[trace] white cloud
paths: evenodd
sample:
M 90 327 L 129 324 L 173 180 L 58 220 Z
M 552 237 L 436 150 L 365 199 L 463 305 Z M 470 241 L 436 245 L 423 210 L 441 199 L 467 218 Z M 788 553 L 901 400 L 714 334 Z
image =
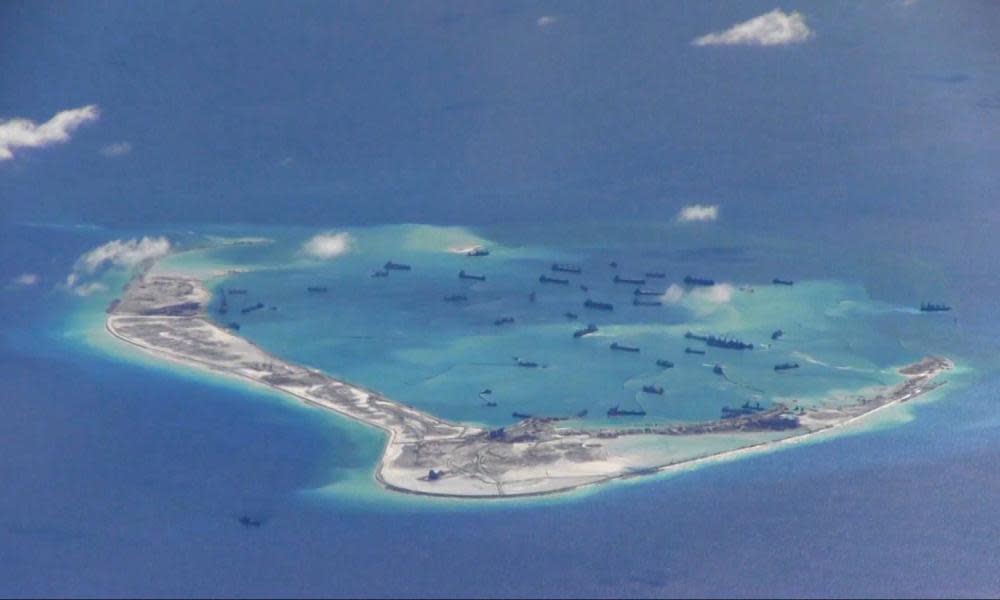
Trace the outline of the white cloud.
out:
M 80 296 L 87 296 L 104 291 L 108 288 L 99 282 L 90 282 L 73 287 L 71 291 Z
M 109 268 L 124 268 L 133 267 L 145 261 L 161 258 L 171 251 L 171 242 L 166 237 L 144 237 L 140 239 L 114 240 L 93 249 L 78 258 L 71 273 L 66 278 L 66 285 L 80 295 L 87 295 L 102 288 L 100 284 L 83 282 L 83 280 L 99 274 Z
M 132 149 L 132 145 L 126 141 L 111 143 L 101 149 L 101 154 L 106 157 L 116 157 L 125 155 L 130 153 Z
M 17 288 L 30 287 L 38 284 L 40 280 L 39 275 L 32 273 L 24 273 L 12 279 L 8 287 Z
M 727 45 L 746 45 L 767 46 L 784 45 L 803 42 L 811 38 L 814 34 L 807 25 L 804 17 L 800 12 L 785 13 L 780 8 L 738 24 L 724 31 L 710 33 L 694 40 L 692 44 L 698 46 Z
M 353 245 L 353 239 L 348 233 L 329 233 L 318 234 L 303 244 L 302 251 L 306 254 L 313 257 L 323 259 L 332 259 L 347 253 Z
M 675 304 L 680 302 L 684 296 L 684 289 L 680 286 L 676 284 L 671 284 L 660 298 L 664 303 Z
M 719 212 L 719 205 L 708 205 L 694 204 L 683 207 L 679 212 L 676 219 L 681 222 L 713 221 L 717 220 Z
M 542 16 L 537 19 L 536 23 L 538 27 L 543 28 L 551 25 L 557 22 L 557 18 L 553 16 Z
M 38 148 L 69 141 L 71 133 L 83 124 L 96 120 L 99 116 L 99 109 L 95 104 L 63 111 L 58 113 L 46 122 L 39 124 L 27 119 L 17 118 L 4 121 L 0 120 L 0 161 L 7 160 L 14 158 L 14 148 Z
M 712 286 L 696 288 L 690 292 L 690 296 L 693 300 L 715 304 L 722 304 L 730 302 L 736 289 L 731 284 L 725 283 L 720 283 Z

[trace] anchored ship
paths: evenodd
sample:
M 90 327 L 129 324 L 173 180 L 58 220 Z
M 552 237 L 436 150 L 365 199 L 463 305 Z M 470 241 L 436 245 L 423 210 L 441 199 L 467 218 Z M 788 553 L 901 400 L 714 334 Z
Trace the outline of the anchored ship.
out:
M 512 324 L 516 321 L 513 317 L 502 317 L 495 320 L 494 323 L 495 326 L 501 326 L 507 324 Z
M 459 274 L 459 278 L 462 279 L 481 281 L 486 281 L 486 275 L 477 275 L 466 273 L 464 270 L 460 270 Z
M 775 285 L 779 285 L 790 286 L 794 285 L 794 282 L 790 280 L 785 280 L 777 278 L 773 278 L 772 283 Z
M 616 405 L 607 411 L 607 415 L 610 417 L 621 416 L 644 416 L 648 413 L 641 407 L 637 410 L 633 410 L 621 409 L 619 405 Z
M 920 307 L 920 312 L 947 312 L 953 309 L 949 306 L 944 304 L 926 303 L 922 303 Z
M 693 349 L 689 347 L 685 347 L 685 352 L 686 354 L 690 354 L 703 355 L 707 353 L 703 350 Z
M 638 297 L 633 300 L 633 306 L 662 306 L 662 301 L 656 300 L 640 300 Z
M 628 352 L 637 353 L 641 350 L 637 347 L 624 345 L 614 342 L 610 345 L 610 349 L 613 350 Z
M 773 332 L 771 336 L 772 341 L 773 340 L 777 340 L 783 336 L 783 331 L 779 329 Z
M 727 406 L 722 408 L 722 418 L 725 419 L 754 414 L 765 410 L 760 404 L 759 402 L 755 402 L 752 406 L 749 400 L 738 408 L 731 408 Z
M 564 279 L 551 277 L 544 275 L 540 275 L 539 280 L 540 283 L 548 283 L 555 284 L 568 285 L 570 280 Z
M 392 270 L 403 271 L 408 271 L 413 270 L 411 266 L 406 264 L 396 263 L 390 260 L 386 262 L 383 268 L 388 271 Z
M 725 375 L 722 365 L 721 365 L 717 363 L 713 366 L 713 373 L 717 375 L 722 376 L 724 377 Z
M 582 270 L 580 267 L 573 265 L 554 263 L 551 267 L 552 271 L 578 274 L 582 272 Z
M 779 371 L 795 369 L 799 368 L 799 364 L 794 362 L 788 362 L 782 363 L 774 366 L 774 371 Z
M 377 270 L 371 274 L 372 279 L 373 278 L 384 278 L 389 276 L 389 271 L 387 270 Z
M 244 289 L 238 289 L 230 288 L 227 292 L 228 294 L 233 295 L 246 295 L 248 290 Z
M 674 367 L 674 363 L 668 360 L 662 359 L 658 359 L 655 364 L 660 367 L 669 369 Z
M 443 300 L 446 302 L 450 302 L 455 303 L 460 302 L 464 302 L 468 300 L 467 296 L 463 294 L 452 294 L 454 295 L 445 296 Z
M 597 325 L 593 324 L 589 324 L 586 328 L 580 329 L 574 332 L 573 335 L 574 338 L 580 338 L 589 335 L 598 331 Z
M 514 359 L 518 367 L 531 368 L 536 368 L 540 365 L 537 362 L 524 360 L 516 357 Z
M 328 288 L 325 286 L 311 286 L 307 288 L 307 291 L 313 293 L 324 293 L 328 291 Z
M 647 282 L 645 279 L 631 278 L 626 278 L 615 275 L 613 279 L 614 283 L 626 284 L 635 285 L 643 285 Z
M 490 251 L 483 247 L 477 247 L 466 253 L 467 256 L 474 257 L 481 257 L 490 255 Z
M 640 288 L 634 289 L 633 295 L 638 296 L 661 296 L 665 293 L 661 291 L 645 290 Z
M 599 302 L 588 299 L 582 304 L 587 308 L 598 310 L 613 311 L 613 305 L 609 303 Z
M 734 338 L 726 338 L 718 337 L 713 335 L 706 338 L 705 341 L 708 346 L 728 349 L 741 350 L 752 350 L 754 346 L 752 343 L 746 343 Z
M 245 314 L 264 308 L 264 303 L 259 302 L 252 306 L 244 308 L 240 311 Z
M 563 316 L 570 320 L 574 320 L 578 319 L 578 315 L 576 313 L 570 312 L 565 312 Z
M 696 334 L 688 330 L 684 335 L 684 339 L 692 339 L 702 341 L 707 341 L 709 336 L 704 336 Z
M 664 394 L 664 390 L 661 386 L 651 385 L 645 385 L 642 387 L 642 391 L 649 394 L 662 395 Z
M 665 273 L 659 272 L 648 272 L 643 275 L 647 278 L 654 278 L 661 279 L 665 278 Z
M 703 278 L 698 278 L 688 275 L 684 278 L 683 282 L 688 285 L 693 286 L 711 286 L 715 285 L 715 281 L 711 279 Z
M 240 329 L 240 324 L 237 322 L 231 322 L 226 325 L 227 328 L 235 331 L 239 331 Z

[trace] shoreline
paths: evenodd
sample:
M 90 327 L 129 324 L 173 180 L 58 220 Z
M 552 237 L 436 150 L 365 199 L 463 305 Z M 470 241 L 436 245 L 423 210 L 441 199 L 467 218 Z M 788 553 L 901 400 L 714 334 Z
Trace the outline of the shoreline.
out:
M 907 379 L 860 403 L 843 407 L 789 411 L 779 404 L 769 411 L 783 421 L 781 428 L 768 429 L 768 421 L 748 417 L 708 422 L 689 427 L 652 425 L 572 431 L 545 419 L 527 419 L 507 428 L 491 431 L 478 427 L 451 422 L 388 399 L 367 388 L 330 377 L 320 371 L 283 361 L 239 336 L 211 322 L 204 313 L 212 296 L 199 279 L 181 275 L 159 275 L 146 272 L 131 281 L 122 300 L 109 308 L 104 328 L 112 337 L 157 358 L 246 380 L 289 395 L 306 405 L 328 410 L 388 433 L 373 477 L 385 489 L 402 493 L 446 498 L 487 499 L 540 496 L 574 491 L 584 487 L 720 462 L 794 443 L 850 425 L 885 408 L 898 405 L 942 385 L 934 377 L 954 366 L 948 359 L 929 357 L 897 371 Z M 670 442 L 664 441 L 659 448 L 637 449 L 626 440 L 725 440 L 726 435 L 742 437 L 787 432 L 786 436 L 750 442 L 731 448 L 679 457 L 670 456 Z

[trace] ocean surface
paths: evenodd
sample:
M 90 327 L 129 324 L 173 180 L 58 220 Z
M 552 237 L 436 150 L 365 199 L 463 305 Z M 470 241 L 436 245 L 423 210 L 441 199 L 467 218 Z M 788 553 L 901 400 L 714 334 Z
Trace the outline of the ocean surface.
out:
M 333 229 L 351 236 L 351 251 L 328 261 L 308 257 L 301 245 L 322 230 L 300 227 L 168 227 L 139 231 L 40 225 L 5 225 L 2 245 L 42 277 L 38 286 L 4 290 L 3 370 L 8 373 L 0 473 L 8 485 L 0 498 L 3 532 L 0 589 L 6 594 L 141 595 L 730 595 L 922 594 L 931 589 L 975 596 L 996 590 L 997 531 L 992 515 L 1000 484 L 994 468 L 1000 425 L 995 409 L 998 375 L 988 302 L 954 294 L 950 272 L 906 255 L 857 269 L 864 247 L 824 255 L 817 241 L 746 234 L 717 224 L 696 230 L 666 222 L 600 226 L 588 222 L 548 228 L 468 228 L 407 225 Z M 598 424 L 609 405 L 641 402 L 652 418 L 684 421 L 714 418 L 723 404 L 779 397 L 821 402 L 825 394 L 895 381 L 891 368 L 933 352 L 949 356 L 960 366 L 941 390 L 844 434 L 666 476 L 642 478 L 544 498 L 493 502 L 443 500 L 386 493 L 371 478 L 383 444 L 382 433 L 255 387 L 137 355 L 103 334 L 103 309 L 128 278 L 125 270 L 111 270 L 99 278 L 109 289 L 80 298 L 59 287 L 78 255 L 102 243 L 140 233 L 162 234 L 191 249 L 209 237 L 269 237 L 271 244 L 185 251 L 163 260 L 156 268 L 218 274 L 211 286 L 248 289 L 246 298 L 229 295 L 230 309 L 263 301 L 268 308 L 239 316 L 241 334 L 284 358 L 311 365 L 445 417 L 494 425 L 510 423 L 513 409 L 553 415 L 587 408 Z M 632 287 L 611 284 L 610 257 L 624 274 L 665 271 L 664 287 L 690 273 L 733 283 L 725 302 L 689 296 L 662 307 L 626 307 Z M 552 261 L 580 263 L 594 298 L 623 302 L 612 315 L 584 316 L 581 291 L 536 282 Z M 746 353 L 708 349 L 711 356 L 685 357 L 683 332 L 689 327 L 766 344 Z M 600 323 L 602 337 L 572 340 L 566 309 Z M 388 259 L 413 264 L 413 271 L 375 280 L 368 275 Z M 927 298 L 954 303 L 956 310 L 946 315 L 921 314 L 912 308 Z M 611 339 L 641 346 L 640 356 L 620 355 L 606 348 Z M 635 387 L 650 380 L 665 387 L 666 395 L 641 397 Z M 486 244 L 492 255 L 475 259 L 451 250 Z M 770 367 L 789 358 L 802 364 L 800 371 L 778 375 Z M 548 365 L 537 370 L 511 367 L 515 355 Z M 488 275 L 482 284 L 458 281 L 458 269 Z M 499 407 L 486 409 L 477 393 L 490 387 Z M 732 384 L 712 375 L 710 365 L 723 361 Z M 797 280 L 791 289 L 768 284 L 773 275 Z M 471 298 L 460 307 L 441 301 L 452 292 Z M 500 314 L 515 316 L 514 326 L 498 327 L 491 322 Z M 678 365 L 664 373 L 651 364 L 659 356 Z M 264 521 L 258 529 L 239 525 L 242 514 Z M 780 326 L 785 341 L 771 343 L 767 334 Z M 327 285 L 327 293 L 307 293 L 308 285 Z M 41 233 L 51 242 L 43 251 L 34 242 Z

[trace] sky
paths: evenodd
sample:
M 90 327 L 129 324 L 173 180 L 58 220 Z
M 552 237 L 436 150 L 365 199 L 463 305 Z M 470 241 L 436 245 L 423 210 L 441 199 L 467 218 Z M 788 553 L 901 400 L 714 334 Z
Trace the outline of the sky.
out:
M 4 222 L 49 221 L 131 225 L 154 223 L 289 223 L 358 224 L 400 222 L 480 224 L 596 217 L 671 218 L 685 205 L 719 206 L 729 220 L 796 224 L 841 215 L 878 220 L 906 213 L 930 217 L 993 218 L 1000 144 L 1000 3 L 887 0 L 863 2 L 545 2 L 101 3 L 4 2 L 0 7 L 0 215 Z

